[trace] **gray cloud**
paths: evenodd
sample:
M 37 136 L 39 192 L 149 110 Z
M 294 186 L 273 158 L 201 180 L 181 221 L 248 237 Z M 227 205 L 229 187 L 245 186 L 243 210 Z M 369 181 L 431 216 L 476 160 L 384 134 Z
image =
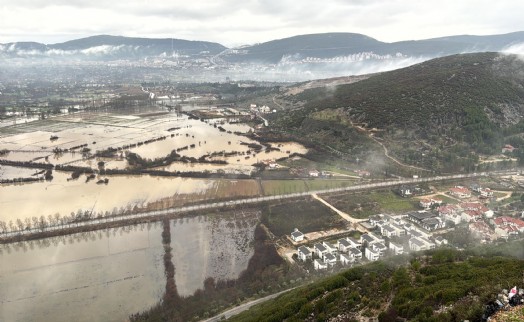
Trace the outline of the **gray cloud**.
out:
M 387 1 L 369 0 L 334 0 L 328 1 L 304 0 L 299 2 L 288 0 L 248 0 L 240 2 L 235 0 L 217 0 L 169 1 L 145 0 L 113 1 L 99 0 L 55 0 L 51 2 L 42 0 L 18 0 L 0 5 L 0 43 L 13 41 L 30 40 L 48 43 L 57 42 L 95 34 L 107 34 L 148 37 L 173 37 L 177 38 L 214 41 L 229 45 L 249 44 L 301 34 L 325 32 L 359 32 L 383 41 L 392 41 L 427 38 L 457 34 L 490 34 L 524 30 L 524 20 L 519 16 L 524 10 L 524 2 L 511 0 L 490 1 L 480 0 L 430 0 L 424 1 L 402 0 Z

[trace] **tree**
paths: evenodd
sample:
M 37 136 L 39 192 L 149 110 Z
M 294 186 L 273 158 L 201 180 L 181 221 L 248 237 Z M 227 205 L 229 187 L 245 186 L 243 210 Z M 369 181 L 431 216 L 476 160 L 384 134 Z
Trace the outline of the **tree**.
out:
M 8 226 L 6 222 L 2 221 L 0 221 L 0 231 L 4 234 L 6 234 L 8 230 Z
M 23 221 L 19 218 L 17 219 L 16 220 L 16 224 L 17 226 L 19 231 L 23 231 L 24 229 L 24 225 Z
M 46 216 L 41 215 L 41 216 L 38 221 L 38 226 L 42 232 L 47 226 L 48 226 L 47 221 L 45 217 Z
M 31 219 L 28 217 L 27 216 L 24 220 L 26 228 L 26 229 L 30 230 L 32 226 Z

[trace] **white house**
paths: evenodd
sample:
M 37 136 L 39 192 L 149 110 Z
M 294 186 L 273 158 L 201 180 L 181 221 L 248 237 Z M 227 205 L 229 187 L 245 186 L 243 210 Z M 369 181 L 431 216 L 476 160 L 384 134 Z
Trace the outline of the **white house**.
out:
M 327 252 L 333 254 L 337 251 L 337 247 L 334 246 L 334 245 L 324 242 L 321 244 L 326 248 Z
M 413 237 L 409 239 L 409 246 L 410 250 L 415 251 L 426 250 L 425 245 L 420 239 L 416 237 Z
M 382 243 L 375 243 L 371 246 L 373 250 L 378 252 L 380 257 L 384 256 L 387 249 L 387 247 Z
M 348 251 L 348 255 L 356 260 L 358 260 L 362 259 L 362 253 L 360 249 L 354 248 L 349 248 Z
M 378 260 L 380 256 L 378 251 L 376 251 L 371 248 L 367 247 L 365 250 L 365 257 L 370 261 L 374 261 Z
M 337 242 L 339 252 L 345 252 L 343 253 L 347 252 L 347 249 L 351 247 L 351 245 L 347 239 L 339 239 Z
M 315 243 L 317 244 L 314 244 L 314 251 L 317 256 L 322 259 L 324 258 L 325 254 L 329 253 L 325 246 L 319 243 Z
M 452 195 L 462 199 L 471 197 L 471 192 L 468 188 L 461 186 L 457 186 L 449 189 L 449 191 L 451 195 Z
M 346 254 L 340 254 L 340 260 L 341 264 L 346 265 L 353 263 L 354 260 L 355 259 Z
M 493 191 L 489 188 L 483 188 L 481 189 L 480 190 L 480 198 L 489 198 L 493 197 Z
M 402 245 L 392 242 L 390 242 L 389 245 L 389 249 L 396 255 L 404 254 L 403 253 L 404 249 Z
M 309 172 L 309 176 L 312 177 L 319 177 L 320 173 L 318 170 L 312 169 L 314 170 L 310 170 Z
M 300 242 L 304 240 L 304 234 L 297 229 L 295 227 L 295 229 L 291 234 L 291 239 L 295 242 Z
M 324 262 L 331 266 L 335 265 L 337 260 L 335 256 L 333 254 L 329 253 L 324 255 Z
M 447 239 L 446 239 L 441 236 L 438 236 L 434 238 L 435 244 L 438 246 L 447 245 L 448 243 Z
M 391 225 L 385 225 L 381 227 L 381 234 L 386 237 L 390 238 L 394 236 L 397 236 L 396 231 Z
M 349 238 L 346 238 L 352 248 L 361 249 L 362 244 L 361 243 L 361 242 L 352 237 L 347 237 Z
M 323 260 L 317 259 L 315 259 L 314 262 L 314 269 L 316 270 L 327 269 L 328 267 L 327 262 L 326 264 Z
M 298 258 L 303 261 L 305 261 L 312 258 L 312 252 L 305 246 L 300 246 L 298 249 Z

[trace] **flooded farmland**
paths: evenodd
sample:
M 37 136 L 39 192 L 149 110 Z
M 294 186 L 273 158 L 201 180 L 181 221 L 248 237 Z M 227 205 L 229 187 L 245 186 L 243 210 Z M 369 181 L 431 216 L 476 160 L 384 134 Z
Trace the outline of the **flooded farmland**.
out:
M 59 321 L 125 321 L 131 314 L 146 310 L 161 300 L 166 288 L 166 279 L 164 271 L 164 248 L 162 244 L 162 222 L 45 239 L 36 241 L 0 246 L 0 321 L 32 321 L 36 320 Z M 205 279 L 211 277 L 216 280 L 237 278 L 246 267 L 253 254 L 254 231 L 259 219 L 259 212 L 247 211 L 226 214 L 190 217 L 170 221 L 172 262 L 175 268 L 175 280 L 180 297 L 186 297 L 203 288 Z
M 55 116 L 47 119 L 0 128 L 0 162 L 0 180 L 13 180 L 13 184 L 3 183 L 0 187 L 0 221 L 6 221 L 59 214 L 62 218 L 81 211 L 103 214 L 141 207 L 170 198 L 170 206 L 217 198 L 258 195 L 260 191 L 253 182 L 235 180 L 225 185 L 223 180 L 141 175 L 98 175 L 99 169 L 121 171 L 126 171 L 133 168 L 126 157 L 131 152 L 156 165 L 149 169 L 175 174 L 187 172 L 207 174 L 212 173 L 235 175 L 248 175 L 257 170 L 255 164 L 288 157 L 294 153 L 306 153 L 307 149 L 299 144 L 291 142 L 267 143 L 262 144 L 243 135 L 254 130 L 246 124 L 230 123 L 224 118 L 216 118 L 207 120 L 191 118 L 186 115 L 152 109 L 132 115 L 105 113 L 79 113 Z M 95 171 L 96 176 L 92 181 L 83 174 L 75 179 L 70 172 L 52 171 L 52 180 L 20 184 L 17 178 L 34 178 L 41 169 L 23 168 L 34 163 L 41 167 L 50 166 L 66 166 Z M 182 158 L 192 158 L 191 163 L 185 159 L 155 164 L 153 160 L 169 156 L 174 150 Z M 109 149 L 116 151 L 107 156 L 96 155 Z

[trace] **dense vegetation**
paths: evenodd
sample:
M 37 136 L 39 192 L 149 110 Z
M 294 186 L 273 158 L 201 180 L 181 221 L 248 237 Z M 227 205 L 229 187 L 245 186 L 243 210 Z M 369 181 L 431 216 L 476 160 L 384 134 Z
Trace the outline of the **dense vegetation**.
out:
M 356 267 L 306 286 L 299 288 L 232 318 L 233 321 L 323 321 L 335 317 L 347 321 L 357 321 L 360 316 L 378 317 L 380 321 L 395 321 L 399 318 L 411 321 L 462 321 L 466 319 L 478 322 L 483 312 L 483 305 L 494 298 L 501 289 L 521 284 L 524 261 L 519 259 L 494 256 L 498 251 L 493 248 L 481 250 L 485 256 L 481 256 L 472 252 L 460 252 L 449 249 L 442 249 L 412 256 L 395 257 L 385 262 L 375 262 L 368 265 Z M 524 243 L 522 241 L 507 245 L 514 251 L 522 253 Z
M 432 168 L 448 168 L 452 165 L 458 170 L 472 170 L 479 159 L 470 153 L 485 154 L 499 153 L 503 145 L 510 142 L 523 147 L 519 134 L 523 132 L 521 119 L 524 114 L 524 77 L 518 71 L 524 69 L 524 62 L 515 56 L 495 53 L 482 53 L 450 56 L 436 59 L 406 68 L 376 75 L 356 83 L 339 86 L 335 89 L 313 89 L 287 98 L 297 103 L 303 103 L 305 107 L 280 116 L 276 125 L 284 129 L 290 129 L 330 144 L 346 145 L 345 149 L 354 149 L 368 137 L 354 130 L 353 125 L 360 125 L 367 129 L 376 128 L 380 130 L 375 136 L 386 140 L 393 154 L 403 161 Z
M 319 202 L 313 199 L 302 200 L 286 202 L 275 205 L 269 205 L 263 208 L 262 221 L 275 236 L 279 237 L 284 235 L 288 235 L 292 232 L 294 228 L 298 228 L 303 233 L 326 230 L 337 227 L 340 228 L 344 227 L 344 223 L 339 216 Z

